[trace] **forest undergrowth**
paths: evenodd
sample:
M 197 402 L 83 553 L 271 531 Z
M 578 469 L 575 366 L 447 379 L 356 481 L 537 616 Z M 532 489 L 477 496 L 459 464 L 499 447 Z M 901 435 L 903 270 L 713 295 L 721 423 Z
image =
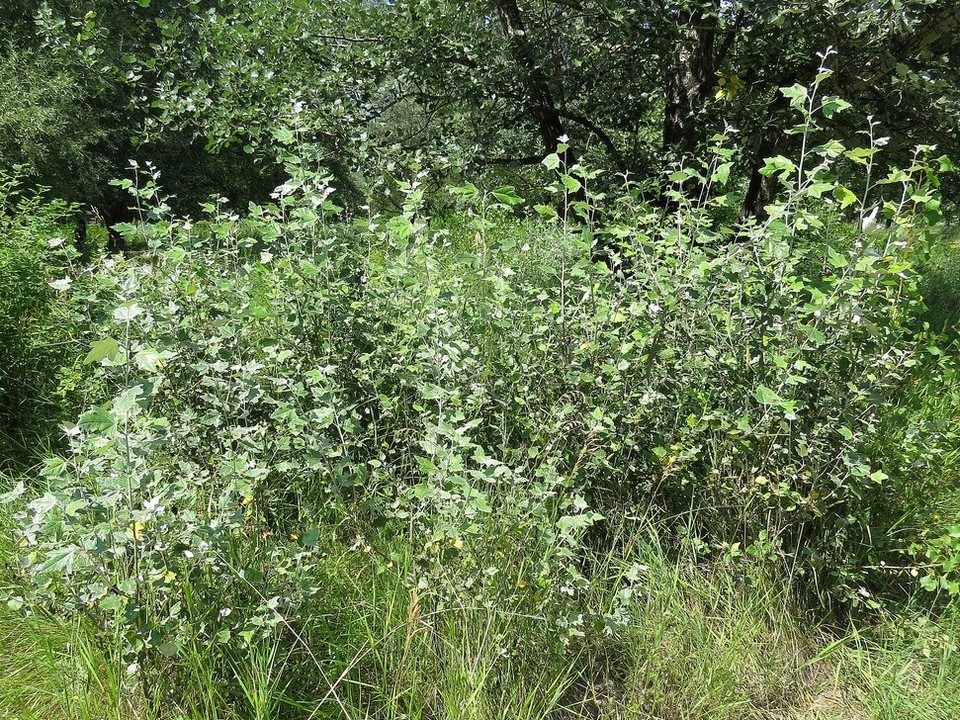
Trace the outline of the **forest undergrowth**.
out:
M 0 275 L 3 438 L 0 716 L 12 718 L 731 718 L 950 718 L 960 716 L 960 497 L 956 323 L 956 248 L 939 215 L 935 176 L 950 163 L 919 147 L 913 165 L 883 177 L 890 226 L 863 232 L 856 221 L 869 208 L 831 172 L 839 161 L 869 167 L 873 155 L 826 142 L 797 163 L 777 157 L 765 169 L 784 189 L 764 220 L 737 221 L 729 183 L 729 157 L 721 138 L 702 164 L 676 170 L 666 210 L 628 184 L 616 201 L 591 194 L 595 174 L 554 154 L 544 160 L 554 204 L 537 204 L 530 219 L 514 187 L 452 186 L 442 214 L 416 179 L 398 185 L 401 211 L 347 221 L 325 176 L 297 165 L 269 205 L 252 205 L 243 216 L 213 202 L 195 219 L 173 217 L 149 168 L 126 184 L 141 220 L 123 225 L 129 252 L 82 255 L 68 241 L 63 207 L 15 194 L 16 178 L 7 178 Z M 810 96 L 806 120 L 824 109 Z

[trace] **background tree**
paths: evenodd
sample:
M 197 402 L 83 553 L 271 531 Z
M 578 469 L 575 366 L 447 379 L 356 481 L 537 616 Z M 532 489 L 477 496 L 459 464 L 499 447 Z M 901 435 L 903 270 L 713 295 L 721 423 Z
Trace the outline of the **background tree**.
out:
M 18 0 L 0 15 L 0 28 L 7 43 L 0 51 L 0 162 L 5 166 L 20 165 L 26 180 L 48 187 L 53 195 L 79 205 L 78 240 L 83 241 L 89 215 L 101 217 L 108 228 L 126 216 L 128 199 L 123 192 L 111 186 L 109 180 L 126 175 L 130 158 L 152 159 L 164 173 L 164 183 L 176 209 L 191 212 L 214 191 L 244 204 L 253 197 L 264 197 L 277 183 L 276 166 L 264 165 L 238 149 L 215 155 L 207 151 L 205 139 L 176 129 L 148 135 L 154 113 L 149 86 L 157 83 L 159 68 L 149 57 L 165 33 L 180 32 L 201 8 L 199 3 L 162 2 L 136 4 L 106 0 L 86 4 L 69 0 L 52 3 Z M 119 246 L 119 234 L 111 231 L 111 245 Z
M 764 0 L 685 0 L 670 4 L 616 0 L 469 0 L 465 2 L 340 0 L 320 5 L 293 0 L 150 0 L 139 4 L 102 0 L 89 4 L 60 0 L 39 6 L 40 34 L 30 34 L 22 20 L 7 20 L 11 36 L 56 58 L 60 69 L 77 79 L 92 140 L 79 143 L 115 169 L 146 142 L 187 208 L 212 184 L 173 171 L 180 166 L 209 167 L 211 177 L 232 169 L 238 198 L 243 187 L 264 188 L 293 143 L 310 147 L 335 177 L 342 194 L 359 203 L 374 185 L 414 155 L 437 172 L 495 173 L 501 180 L 523 182 L 517 170 L 538 161 L 567 135 L 572 154 L 613 173 L 656 179 L 667 164 L 683 160 L 716 133 L 732 128 L 745 214 L 760 214 L 774 188 L 759 174 L 765 157 L 791 151 L 794 119 L 780 87 L 810 83 L 819 68 L 819 54 L 832 47 L 830 93 L 854 100 L 854 111 L 829 119 L 829 133 L 855 145 L 873 117 L 889 140 L 885 161 L 905 164 L 914 142 L 936 140 L 949 155 L 957 150 L 960 9 L 948 0 L 839 0 L 785 4 Z M 206 158 L 201 148 L 233 153 L 227 162 Z

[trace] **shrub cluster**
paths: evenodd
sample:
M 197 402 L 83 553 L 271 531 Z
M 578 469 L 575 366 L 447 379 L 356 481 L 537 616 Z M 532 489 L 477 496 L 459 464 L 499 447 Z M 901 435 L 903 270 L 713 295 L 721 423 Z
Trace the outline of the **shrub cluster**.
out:
M 276 205 L 252 208 L 243 220 L 212 205 L 203 221 L 173 220 L 159 204 L 153 222 L 133 228 L 148 249 L 132 256 L 99 259 L 67 293 L 85 312 L 87 396 L 103 398 L 64 428 L 70 449 L 49 457 L 35 483 L 22 483 L 3 499 L 20 502 L 22 564 L 31 592 L 11 599 L 17 605 L 47 604 L 90 616 L 99 628 L 123 638 L 131 675 L 144 680 L 175 671 L 181 649 L 201 643 L 233 653 L 278 632 L 296 646 L 306 619 L 320 607 L 335 615 L 336 580 L 328 572 L 331 547 L 350 547 L 350 562 L 376 576 L 398 574 L 421 613 L 459 603 L 541 615 L 567 639 L 602 626 L 612 633 L 627 620 L 618 604 L 591 618 L 580 603 L 591 586 L 591 554 L 615 552 L 616 529 L 640 512 L 701 556 L 750 557 L 790 574 L 826 601 L 846 603 L 921 580 L 928 589 L 957 593 L 955 529 L 942 517 L 942 533 L 902 527 L 903 512 L 939 501 L 950 478 L 928 481 L 957 443 L 949 408 L 915 428 L 901 396 L 921 380 L 950 377 L 954 361 L 915 320 L 922 310 L 911 221 L 932 199 L 930 166 L 923 161 L 886 179 L 903 194 L 893 228 L 880 234 L 833 235 L 831 198 L 849 206 L 851 192 L 831 178 L 832 162 L 850 152 L 834 143 L 812 150 L 807 172 L 781 157 L 767 167 L 783 179 L 787 197 L 762 221 L 724 227 L 729 160 L 720 147 L 706 167 L 679 170 L 670 210 L 649 205 L 627 189 L 600 222 L 593 218 L 588 171 L 548 158 L 562 210 L 540 205 L 541 223 L 508 219 L 523 202 L 512 189 L 454 188 L 466 220 L 450 227 L 424 216 L 422 187 L 403 184 L 404 210 L 392 217 L 340 224 L 323 177 L 305 171 L 277 190 Z M 605 264 L 590 258 L 600 240 L 609 253 Z M 129 188 L 148 202 L 157 192 Z
M 62 416 L 57 401 L 57 374 L 62 364 L 68 361 L 70 323 L 65 321 L 69 314 L 56 299 L 69 288 L 71 263 L 77 256 L 64 237 L 65 223 L 72 208 L 60 202 L 48 200 L 40 193 L 30 191 L 22 186 L 18 175 L 0 171 L 0 448 L 11 448 L 2 455 L 12 458 L 45 434 L 50 424 Z

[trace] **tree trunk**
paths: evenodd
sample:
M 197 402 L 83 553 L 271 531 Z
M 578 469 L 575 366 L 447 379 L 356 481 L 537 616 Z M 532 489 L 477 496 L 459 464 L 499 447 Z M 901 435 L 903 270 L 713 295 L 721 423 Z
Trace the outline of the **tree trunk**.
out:
M 716 37 L 717 10 L 720 0 L 716 0 L 712 9 L 698 8 L 691 13 L 687 23 L 680 30 L 680 39 L 674 51 L 671 66 L 666 78 L 663 141 L 665 151 L 683 155 L 693 154 L 702 138 L 700 115 L 705 108 L 714 80 L 714 48 Z
M 75 225 L 74 234 L 75 247 L 79 254 L 81 262 L 85 264 L 90 260 L 90 249 L 88 243 L 88 223 L 87 208 L 81 205 L 77 210 L 74 216 L 74 221 Z
M 114 226 L 129 219 L 131 212 L 123 201 L 115 197 L 110 197 L 103 200 L 93 211 L 103 224 L 107 233 L 107 252 L 116 253 L 123 252 L 126 248 L 125 238 Z
M 741 209 L 741 219 L 752 217 L 762 221 L 768 216 L 764 207 L 772 202 L 775 189 L 775 181 L 773 177 L 764 177 L 760 171 L 764 167 L 766 159 L 777 155 L 782 141 L 785 137 L 781 125 L 783 112 L 789 108 L 789 99 L 778 90 L 767 106 L 766 120 L 760 130 L 759 139 L 753 158 L 749 183 Z
M 529 114 L 536 123 L 545 155 L 556 151 L 561 138 L 567 135 L 563 121 L 563 116 L 588 127 L 592 124 L 587 118 L 559 110 L 546 73 L 533 44 L 527 36 L 520 10 L 516 0 L 494 0 L 513 60 L 517 66 L 526 94 L 526 103 Z M 591 248 L 592 260 L 606 262 L 612 267 L 611 249 L 600 242 Z M 563 168 L 569 168 L 574 158 L 573 150 L 569 147 L 559 154 Z M 593 129 L 612 153 L 616 150 L 612 141 L 594 125 Z M 582 187 L 565 200 L 575 202 L 586 201 L 586 193 Z M 562 207 L 564 200 L 560 198 L 558 210 L 563 214 L 568 208 Z
M 566 135 L 563 122 L 550 88 L 549 82 L 532 44 L 527 36 L 519 7 L 516 0 L 494 0 L 511 55 L 518 68 L 527 96 L 526 100 L 529 114 L 537 124 L 545 155 L 556 151 L 559 137 Z
M 898 64 L 931 47 L 960 30 L 960 3 L 933 11 L 914 26 L 891 43 L 889 50 L 876 67 L 863 68 L 849 64 L 840 64 L 835 70 L 832 92 L 849 97 L 862 96 L 875 90 L 878 85 L 894 72 Z M 755 217 L 762 220 L 768 217 L 764 207 L 772 202 L 777 181 L 759 174 L 767 158 L 783 153 L 786 139 L 784 115 L 789 107 L 789 100 L 777 89 L 767 108 L 767 118 L 761 130 L 753 162 L 749 184 L 741 210 L 741 218 Z M 795 82 L 808 83 L 818 66 L 811 64 L 792 69 L 788 74 L 778 77 L 774 84 L 775 89 Z M 846 55 L 841 47 L 838 58 L 843 59 Z

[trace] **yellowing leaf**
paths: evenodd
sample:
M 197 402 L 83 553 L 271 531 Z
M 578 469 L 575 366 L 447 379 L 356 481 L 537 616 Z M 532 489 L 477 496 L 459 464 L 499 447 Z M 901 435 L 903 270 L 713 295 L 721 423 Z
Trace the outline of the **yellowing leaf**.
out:
M 728 76 L 721 72 L 717 72 L 718 84 L 714 97 L 719 101 L 731 101 L 736 98 L 743 88 L 744 84 L 737 74 L 733 74 Z

